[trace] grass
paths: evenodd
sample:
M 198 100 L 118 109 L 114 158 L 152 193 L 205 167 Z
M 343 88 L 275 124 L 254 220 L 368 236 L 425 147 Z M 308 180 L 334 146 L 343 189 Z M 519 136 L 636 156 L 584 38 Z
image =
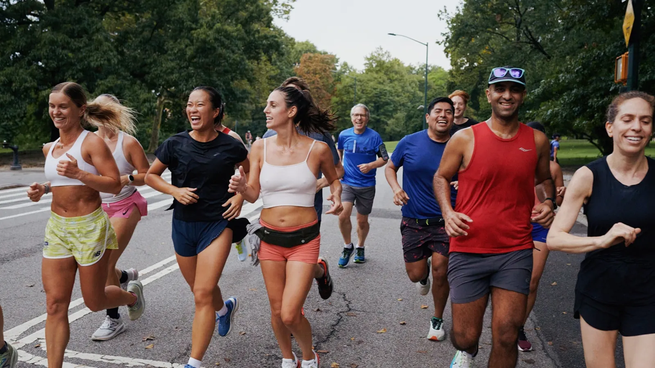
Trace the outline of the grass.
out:
M 560 141 L 560 150 L 558 153 L 558 157 L 559 161 L 562 166 L 573 166 L 577 167 L 582 166 L 600 157 L 601 155 L 600 151 L 587 140 L 577 139 L 565 139 Z M 655 158 L 655 145 L 649 145 L 646 149 L 646 155 Z M 388 151 L 393 152 L 398 142 L 398 141 L 385 142 Z

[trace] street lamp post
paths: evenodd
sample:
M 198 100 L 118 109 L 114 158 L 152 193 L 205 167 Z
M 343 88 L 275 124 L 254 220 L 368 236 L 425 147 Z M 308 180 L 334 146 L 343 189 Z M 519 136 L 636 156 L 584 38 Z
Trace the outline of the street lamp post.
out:
M 388 33 L 388 35 L 393 36 L 403 37 L 411 40 L 425 46 L 426 48 L 426 52 L 425 75 L 424 98 L 424 111 L 425 113 L 423 119 L 423 129 L 427 128 L 426 127 L 426 116 L 428 113 L 427 108 L 428 110 L 427 98 L 428 76 L 428 42 L 424 43 L 410 37 L 404 35 L 392 33 Z

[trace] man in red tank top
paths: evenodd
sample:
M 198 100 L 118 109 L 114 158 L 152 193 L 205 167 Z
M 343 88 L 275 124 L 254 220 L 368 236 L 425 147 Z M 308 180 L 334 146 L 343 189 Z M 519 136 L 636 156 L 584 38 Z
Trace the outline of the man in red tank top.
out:
M 545 135 L 519 122 L 518 112 L 526 94 L 524 69 L 500 67 L 492 70 L 488 81 L 487 98 L 492 108 L 492 117 L 486 121 L 455 133 L 446 147 L 438 170 L 434 178 L 435 191 L 443 216 L 447 233 L 451 236 L 448 275 L 451 296 L 453 325 L 451 340 L 458 350 L 450 367 L 469 368 L 476 354 L 485 311 L 490 293 L 492 304 L 492 346 L 488 367 L 515 367 L 518 354 L 517 346 L 518 330 L 523 323 L 532 270 L 532 257 L 531 220 L 547 227 L 552 223 L 555 192 L 549 169 L 549 143 Z M 534 186 L 543 182 L 546 193 L 552 193 L 545 201 L 535 206 Z M 450 180 L 457 173 L 459 186 L 455 210 L 450 204 Z

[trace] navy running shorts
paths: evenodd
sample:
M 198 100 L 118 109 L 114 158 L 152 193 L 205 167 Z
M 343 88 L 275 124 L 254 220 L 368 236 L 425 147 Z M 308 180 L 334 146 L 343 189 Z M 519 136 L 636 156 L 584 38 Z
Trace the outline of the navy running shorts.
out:
M 223 220 L 212 222 L 189 222 L 173 218 L 172 223 L 172 236 L 175 252 L 179 255 L 185 257 L 191 257 L 196 256 L 209 246 L 227 228 L 228 224 L 228 220 Z

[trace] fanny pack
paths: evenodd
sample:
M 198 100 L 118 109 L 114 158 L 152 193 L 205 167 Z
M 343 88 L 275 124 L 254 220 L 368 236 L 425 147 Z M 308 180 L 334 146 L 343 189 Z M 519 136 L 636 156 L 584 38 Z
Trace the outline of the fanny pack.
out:
M 271 229 L 263 226 L 254 232 L 263 242 L 274 245 L 290 248 L 308 243 L 320 235 L 320 221 L 315 224 L 292 232 L 283 232 Z

